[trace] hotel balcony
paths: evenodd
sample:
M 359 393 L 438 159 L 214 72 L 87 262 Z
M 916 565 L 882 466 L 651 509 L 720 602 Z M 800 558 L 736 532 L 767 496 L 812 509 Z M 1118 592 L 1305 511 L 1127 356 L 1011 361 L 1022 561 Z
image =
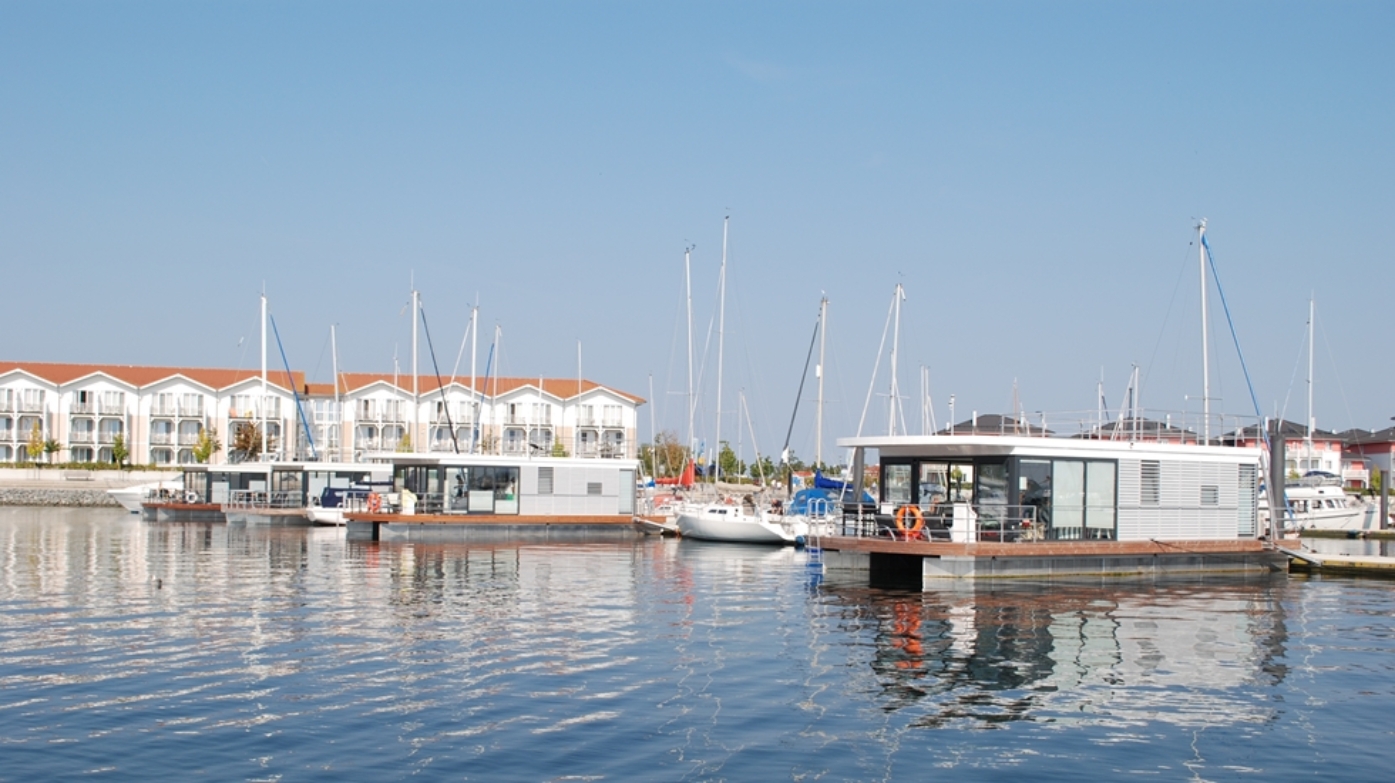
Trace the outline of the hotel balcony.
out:
M 126 411 L 124 403 L 119 404 L 102 402 L 98 403 L 98 413 L 105 415 L 116 415 L 118 416 L 125 415 Z
M 98 443 L 106 445 L 114 444 L 117 437 L 123 435 L 123 433 L 118 431 L 102 431 L 98 433 Z
M 95 433 L 91 431 L 75 431 L 69 433 L 68 439 L 71 444 L 89 444 L 93 443 Z
M 583 413 L 578 415 L 577 426 L 584 427 L 595 427 L 597 419 L 593 414 L 587 414 Z
M 94 403 L 90 402 L 74 402 L 70 404 L 70 414 L 92 414 L 95 409 Z
M 172 404 L 167 404 L 156 403 L 151 406 L 150 416 L 155 417 L 162 417 L 171 418 L 175 416 L 177 408 Z
M 604 417 L 602 425 L 607 428 L 623 428 L 623 423 L 620 417 L 616 416 Z
M 204 408 L 201 402 L 194 405 L 188 405 L 181 403 L 178 407 L 178 416 L 188 418 L 202 418 L 204 415 Z
M 194 446 L 198 444 L 201 436 L 197 433 L 180 433 L 177 439 L 178 445 L 185 446 Z
M 18 411 L 21 413 L 40 413 L 44 412 L 44 405 L 42 401 L 21 400 L 18 405 Z
M 170 433 L 165 432 L 163 433 L 152 433 L 150 437 L 150 443 L 153 445 L 168 445 L 174 442 L 174 436 Z
M 1349 467 L 1342 470 L 1342 480 L 1344 485 L 1350 486 L 1354 485 L 1362 487 L 1369 487 L 1370 475 L 1370 471 L 1365 468 L 1353 468 Z
M 13 412 L 15 407 L 13 399 L 0 399 L 0 413 L 8 413 Z

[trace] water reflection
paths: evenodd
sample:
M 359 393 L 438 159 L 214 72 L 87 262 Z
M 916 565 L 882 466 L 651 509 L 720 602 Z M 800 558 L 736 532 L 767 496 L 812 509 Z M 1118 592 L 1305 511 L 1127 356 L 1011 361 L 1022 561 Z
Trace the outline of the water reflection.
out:
M 1161 720 L 1192 727 L 1273 719 L 1272 707 L 1233 695 L 1279 684 L 1286 674 L 1284 608 L 1277 596 L 1284 582 L 1267 578 L 1256 581 L 1084 585 L 1067 583 L 956 585 L 919 594 L 839 589 L 828 591 L 845 629 L 872 620 L 876 650 L 869 663 L 887 711 L 915 710 L 915 725 L 932 728 L 964 720 L 985 727 L 1020 720 L 1067 722 L 1090 721 L 1126 725 Z

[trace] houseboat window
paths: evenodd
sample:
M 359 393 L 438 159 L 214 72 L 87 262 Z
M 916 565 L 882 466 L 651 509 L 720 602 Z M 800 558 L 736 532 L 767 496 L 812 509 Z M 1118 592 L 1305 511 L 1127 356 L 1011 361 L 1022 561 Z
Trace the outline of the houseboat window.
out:
M 907 464 L 892 464 L 884 466 L 883 487 L 883 501 L 899 506 L 911 503 L 911 466 Z
M 920 468 L 918 487 L 918 501 L 920 506 L 927 510 L 933 510 L 948 499 L 949 475 L 948 471 L 949 467 L 946 463 L 921 463 Z
M 976 510 L 982 521 L 1001 521 L 1006 516 L 1008 500 L 1007 493 L 1008 482 L 1007 467 L 1005 463 L 982 463 L 977 465 L 977 473 L 975 483 L 974 496 L 976 500 Z
M 1085 462 L 1070 460 L 1055 460 L 1053 466 L 1052 521 L 1054 532 L 1059 538 L 1083 538 L 1085 502 Z
M 448 498 L 446 505 L 448 511 L 452 513 L 466 513 L 469 509 L 469 479 L 470 467 L 457 466 L 449 469 L 450 476 Z
M 1022 517 L 1036 521 L 1034 523 L 1044 529 L 1050 525 L 1051 480 L 1051 463 L 1046 460 L 1032 460 L 1022 459 L 1018 465 L 1018 505 L 1022 507 Z
M 1086 463 L 1086 525 L 1088 537 L 1100 539 L 1111 539 L 1115 538 L 1116 516 L 1116 466 L 1115 462 L 1093 461 Z
M 970 503 L 974 502 L 975 470 L 974 465 L 967 463 L 949 464 L 948 474 L 949 482 L 949 501 L 953 503 Z
M 478 467 L 471 469 L 468 486 L 469 498 L 469 512 L 477 513 L 518 514 L 518 500 L 517 493 L 519 468 L 515 467 Z

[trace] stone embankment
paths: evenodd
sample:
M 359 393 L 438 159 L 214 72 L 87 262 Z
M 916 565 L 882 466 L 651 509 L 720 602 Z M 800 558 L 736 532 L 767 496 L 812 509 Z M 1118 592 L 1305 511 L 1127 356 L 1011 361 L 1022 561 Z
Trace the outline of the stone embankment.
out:
M 58 467 L 41 468 L 0 468 L 0 506 L 113 507 L 121 506 L 106 492 L 110 489 L 166 480 L 179 476 L 178 472 L 123 470 L 69 470 Z
M 92 489 L 8 487 L 0 487 L 0 506 L 46 506 L 69 507 L 120 507 L 104 489 Z

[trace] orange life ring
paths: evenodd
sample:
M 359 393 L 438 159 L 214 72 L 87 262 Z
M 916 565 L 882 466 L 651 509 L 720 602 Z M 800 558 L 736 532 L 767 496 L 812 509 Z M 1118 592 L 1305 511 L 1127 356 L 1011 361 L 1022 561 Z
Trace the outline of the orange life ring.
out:
M 367 495 L 367 507 L 369 512 L 376 513 L 380 511 L 382 507 L 382 499 L 380 494 L 374 492 Z
M 918 533 L 924 526 L 924 521 L 923 516 L 919 508 L 913 505 L 906 505 L 899 508 L 895 515 L 896 526 L 900 530 L 912 533 Z M 906 526 L 905 521 L 907 517 L 911 517 L 914 521 L 910 527 Z

